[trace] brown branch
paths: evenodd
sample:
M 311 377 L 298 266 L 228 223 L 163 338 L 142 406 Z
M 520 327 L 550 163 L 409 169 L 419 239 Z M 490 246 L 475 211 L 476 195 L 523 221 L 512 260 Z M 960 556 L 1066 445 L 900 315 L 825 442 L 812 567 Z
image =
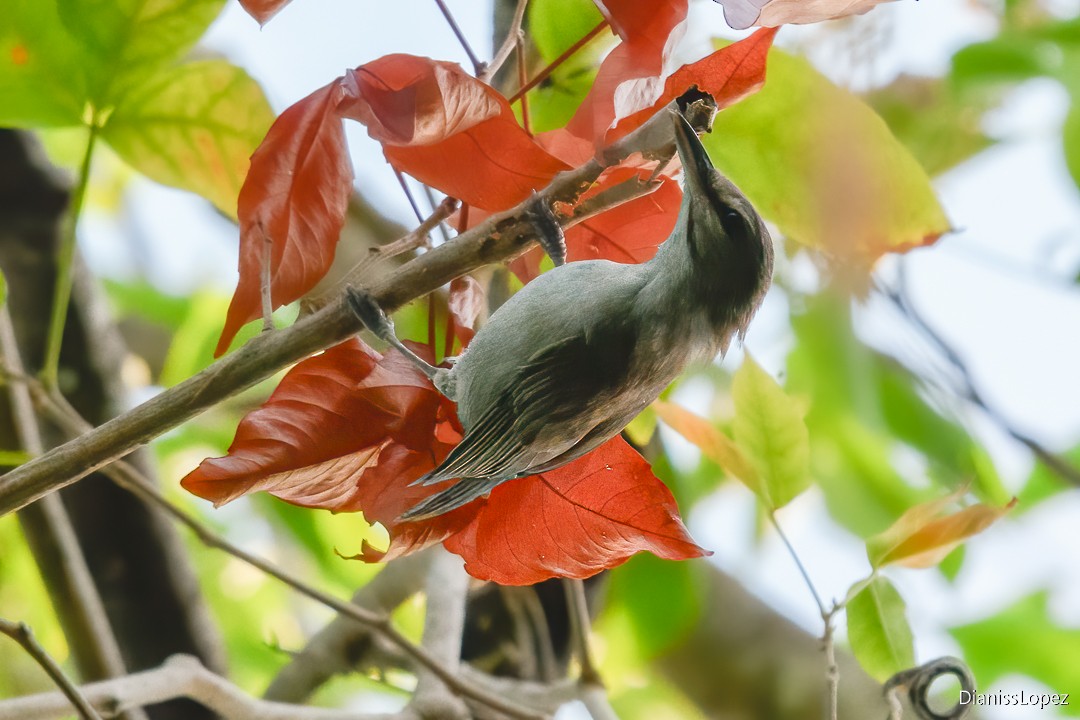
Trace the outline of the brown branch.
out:
M 203 371 L 124 414 L 18 468 L 0 478 L 0 515 L 11 512 L 108 464 L 217 403 L 249 387 L 286 366 L 361 331 L 361 323 L 341 299 L 285 329 L 255 337 L 244 346 Z M 492 216 L 450 241 L 410 261 L 367 288 L 383 308 L 390 312 L 474 269 L 513 257 L 528 249 L 535 240 L 534 230 L 524 215 L 533 200 L 527 199 L 515 208 Z M 602 161 L 594 158 L 578 168 L 559 173 L 539 195 L 546 202 L 574 203 L 607 167 L 614 166 L 635 152 L 655 152 L 672 143 L 669 111 L 662 110 L 646 123 L 604 151 Z
M 20 644 L 25 650 L 42 668 L 50 677 L 59 688 L 63 695 L 78 711 L 83 720 L 102 720 L 98 714 L 79 690 L 64 673 L 60 667 L 37 641 L 29 627 L 24 622 L 16 623 L 0 618 L 0 633 L 7 635 Z
M 59 596 L 53 594 L 53 602 L 59 612 L 64 631 L 82 673 L 91 677 L 121 676 L 127 672 L 123 657 L 100 595 L 94 582 L 70 517 L 60 497 L 52 494 L 19 513 L 20 524 L 39 565 L 46 566 L 57 580 Z M 0 306 L 0 370 L 9 382 L 7 387 L 16 433 L 23 448 L 32 456 L 41 455 L 43 443 L 29 388 L 29 380 L 25 374 L 8 306 Z
M 109 717 L 121 711 L 180 698 L 192 699 L 229 720 L 420 720 L 414 713 L 406 712 L 389 715 L 359 714 L 355 711 L 310 707 L 266 701 L 253 698 L 228 681 L 204 667 L 197 658 L 187 655 L 175 655 L 166 660 L 160 667 L 119 678 L 87 685 L 80 690 L 90 704 Z M 44 693 L 10 700 L 0 700 L 0 720 L 60 720 L 70 715 L 70 709 L 61 693 Z

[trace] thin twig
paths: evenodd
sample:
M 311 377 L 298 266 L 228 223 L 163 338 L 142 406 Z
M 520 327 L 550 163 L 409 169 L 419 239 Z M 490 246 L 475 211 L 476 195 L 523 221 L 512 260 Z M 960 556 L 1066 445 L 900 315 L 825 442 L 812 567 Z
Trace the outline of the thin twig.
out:
M 92 159 L 99 133 L 97 118 L 92 118 L 87 128 L 88 134 L 77 183 L 66 218 L 57 254 L 55 287 L 42 374 L 43 381 L 50 387 L 57 385 L 61 348 L 74 278 L 74 260 L 77 236 L 77 225 L 84 202 L 89 181 Z
M 516 45 L 516 61 L 518 72 L 519 87 L 524 87 L 527 82 L 527 72 L 525 55 L 524 40 L 523 34 L 519 33 Z M 530 125 L 528 98 L 527 94 L 521 96 L 521 107 L 522 127 L 526 134 L 532 137 Z
M 425 219 L 406 181 L 403 173 L 394 167 L 394 174 L 412 209 L 417 220 L 422 224 Z
M 973 377 L 966 362 L 955 348 L 937 331 L 914 305 L 906 286 L 906 273 L 902 263 L 900 269 L 900 288 L 894 289 L 877 284 L 877 288 L 908 320 L 959 374 L 960 388 L 952 388 L 960 397 L 975 405 L 1011 437 L 1025 446 L 1052 471 L 1069 484 L 1080 487 L 1080 469 L 1029 436 L 1016 429 L 997 409 L 990 406 L 974 383 Z
M 123 675 L 127 672 L 119 645 L 63 500 L 57 495 L 50 495 L 20 513 L 19 518 L 25 536 L 48 583 L 64 631 L 78 661 L 78 666 L 84 674 L 110 677 Z M 0 306 L 0 371 L 9 383 L 7 388 L 16 434 L 21 445 L 32 456 L 40 455 L 44 447 L 31 395 L 31 386 L 43 387 L 43 383 L 25 374 L 8 306 Z M 144 716 L 137 713 L 127 720 L 138 720 Z
M 432 188 L 426 184 L 422 185 L 430 210 L 433 214 L 437 212 L 440 205 L 447 203 L 452 203 L 454 209 L 450 212 L 456 211 L 460 204 L 456 198 L 445 197 L 442 201 L 437 202 L 435 194 Z M 444 217 L 437 226 L 443 241 L 447 242 L 451 239 L 446 222 Z
M 564 579 L 563 584 L 566 597 L 572 635 L 580 667 L 580 678 L 583 685 L 594 685 L 603 686 L 603 681 L 594 663 L 591 651 L 589 638 L 591 623 L 583 581 L 578 579 Z
M 443 0 L 435 0 L 437 5 L 472 63 L 475 75 L 479 77 L 483 75 L 486 68 L 485 63 L 483 63 L 473 51 L 463 33 Z
M 606 19 L 600 22 L 591 30 L 567 49 L 529 81 L 521 86 L 509 100 L 511 104 L 520 99 L 529 91 L 541 83 L 568 59 L 607 27 L 608 23 Z
M 518 0 L 506 37 L 493 58 L 478 78 L 489 84 L 494 76 L 505 62 L 520 40 L 525 12 L 528 4 L 528 0 Z
M 119 460 L 103 469 L 117 484 L 148 502 L 158 506 L 173 518 L 186 526 L 207 546 L 222 550 L 284 583 L 295 590 L 351 619 L 366 625 L 395 645 L 457 693 L 515 718 L 538 718 L 538 714 L 464 682 L 426 650 L 413 644 L 392 625 L 388 616 L 370 611 L 334 597 L 312 586 L 270 563 L 239 548 L 212 531 L 195 518 L 166 499 L 154 485 L 147 480 L 130 464 Z M 35 390 L 35 399 L 52 421 L 71 434 L 88 431 L 91 427 L 63 397 L 47 391 L 39 384 L 31 387 Z
M 0 617 L 0 633 L 7 635 L 20 644 L 24 649 L 42 668 L 50 677 L 64 695 L 76 709 L 84 720 L 101 720 L 99 715 L 86 699 L 77 686 L 73 684 L 60 667 L 37 641 L 28 625 L 22 622 L 16 623 Z
M 102 467 L 177 425 L 293 363 L 361 331 L 361 323 L 343 298 L 303 318 L 287 328 L 262 334 L 194 376 L 170 388 L 132 410 L 6 474 L 0 484 L 0 516 L 17 509 Z M 516 207 L 491 216 L 448 242 L 418 256 L 386 276 L 374 279 L 366 289 L 388 313 L 472 270 L 516 256 L 530 248 L 536 239 L 534 226 L 526 217 L 535 200 L 529 197 Z M 543 202 L 574 204 L 607 167 L 614 166 L 635 152 L 654 152 L 672 143 L 670 104 L 637 129 L 604 150 L 603 158 L 593 158 L 580 166 L 557 174 L 548 186 L 538 193 Z

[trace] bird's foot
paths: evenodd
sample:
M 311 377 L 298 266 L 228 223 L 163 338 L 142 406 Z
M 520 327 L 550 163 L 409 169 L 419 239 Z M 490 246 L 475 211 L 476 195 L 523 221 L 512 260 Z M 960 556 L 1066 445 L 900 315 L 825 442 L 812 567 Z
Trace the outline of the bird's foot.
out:
M 534 191 L 524 216 L 534 227 L 538 242 L 557 267 L 565 264 L 567 252 L 563 230 L 558 218 L 547 201 Z
M 378 337 L 392 346 L 404 355 L 429 379 L 434 380 L 439 370 L 425 361 L 402 343 L 396 336 L 393 322 L 386 314 L 372 295 L 362 288 L 349 287 L 346 292 L 346 300 L 351 310 L 370 331 Z

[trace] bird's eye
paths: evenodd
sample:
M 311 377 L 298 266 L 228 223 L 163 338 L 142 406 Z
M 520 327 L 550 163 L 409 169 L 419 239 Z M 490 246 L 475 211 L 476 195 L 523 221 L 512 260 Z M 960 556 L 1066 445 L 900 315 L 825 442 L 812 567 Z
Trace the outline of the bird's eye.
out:
M 738 236 L 742 235 L 746 229 L 746 223 L 742 215 L 734 209 L 728 208 L 722 213 L 721 222 L 724 229 L 729 235 Z

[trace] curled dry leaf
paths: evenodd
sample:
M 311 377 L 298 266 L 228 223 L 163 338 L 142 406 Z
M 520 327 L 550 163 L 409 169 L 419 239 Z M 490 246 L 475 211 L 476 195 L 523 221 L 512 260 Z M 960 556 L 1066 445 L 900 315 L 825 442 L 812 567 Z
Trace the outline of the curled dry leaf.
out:
M 367 561 L 391 559 L 440 541 L 463 556 L 472 575 L 509 584 L 528 584 L 556 576 L 585 577 L 620 563 L 644 549 L 666 558 L 689 558 L 705 554 L 686 533 L 669 490 L 651 474 L 648 464 L 619 437 L 559 470 L 502 484 L 490 495 L 443 515 L 419 522 L 398 523 L 398 516 L 443 486 L 413 487 L 409 483 L 437 465 L 462 437 L 452 403 L 437 392 L 427 379 L 395 351 L 381 357 L 355 338 L 294 366 L 265 404 L 243 418 L 227 457 L 208 459 L 181 481 L 186 490 L 220 505 L 250 492 L 265 491 L 294 504 L 337 511 L 362 511 L 367 521 L 382 523 L 392 538 L 386 551 L 364 545 L 359 557 Z M 429 349 L 413 345 L 413 349 L 431 360 Z
M 756 25 L 764 27 L 777 27 L 784 24 L 806 24 L 866 13 L 877 5 L 894 0 L 713 0 L 724 7 L 725 21 L 734 29 L 743 29 Z
M 932 567 L 942 560 L 963 541 L 983 531 L 1007 513 L 1018 502 L 1015 498 L 1003 507 L 995 507 L 983 504 L 971 505 L 951 514 L 946 510 L 965 492 L 961 490 L 948 496 L 920 504 L 908 510 L 887 530 L 867 540 L 867 552 L 871 563 L 876 569 L 892 563 L 914 568 Z
M 486 296 L 483 288 L 477 280 L 469 275 L 454 279 L 450 285 L 447 301 L 448 310 L 452 321 L 452 330 L 463 348 L 470 342 L 476 331 L 476 324 L 486 307 Z

